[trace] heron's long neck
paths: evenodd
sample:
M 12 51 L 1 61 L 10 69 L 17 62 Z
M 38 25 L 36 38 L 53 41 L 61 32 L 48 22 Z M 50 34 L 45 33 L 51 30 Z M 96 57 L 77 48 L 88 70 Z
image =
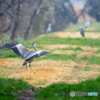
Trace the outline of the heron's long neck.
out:
M 36 52 L 37 50 L 37 49 L 34 44 L 33 47 L 35 50 Z

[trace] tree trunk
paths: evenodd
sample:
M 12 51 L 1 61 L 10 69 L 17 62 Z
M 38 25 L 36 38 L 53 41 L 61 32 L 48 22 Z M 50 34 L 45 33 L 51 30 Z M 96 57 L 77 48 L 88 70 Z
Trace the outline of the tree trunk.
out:
M 24 39 L 27 40 L 29 32 L 30 29 L 33 22 L 33 18 L 34 20 L 36 13 L 36 9 L 31 17 L 29 25 L 25 33 L 24 34 Z
M 78 19 L 76 12 L 74 9 L 73 5 L 72 4 L 70 0 L 69 2 L 70 6 L 73 13 L 74 18 L 72 19 L 74 20 L 72 20 L 74 24 L 77 23 Z
M 1 29 L 2 27 L 1 32 L 1 37 L 0 35 L 1 40 L 1 44 L 3 47 L 4 41 L 4 19 L 5 19 L 3 15 L 1 19 L 2 20 L 1 23 L 2 21 L 2 25 Z
M 30 29 L 32 25 L 34 19 L 37 14 L 35 13 L 37 13 L 37 9 L 36 8 L 32 15 L 30 19 L 30 22 L 28 27 L 24 34 L 24 39 L 27 40 Z M 41 5 L 42 1 L 43 0 L 40 0 L 37 7 L 39 7 Z
M 19 1 L 16 13 L 16 17 L 14 22 L 14 26 L 12 30 L 12 33 L 10 38 L 12 43 L 14 42 L 15 34 L 18 27 L 18 23 L 20 10 L 20 0 Z

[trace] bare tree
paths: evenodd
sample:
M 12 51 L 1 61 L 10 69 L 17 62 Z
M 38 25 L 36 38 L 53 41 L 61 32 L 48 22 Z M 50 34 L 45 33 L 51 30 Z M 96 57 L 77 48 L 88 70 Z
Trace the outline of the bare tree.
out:
M 0 35 L 1 43 L 2 46 L 4 43 L 4 35 L 3 37 L 4 29 L 4 20 L 5 20 L 3 16 L 1 19 L 2 26 L 1 27 Z
M 14 41 L 15 35 L 17 27 L 18 27 L 18 24 L 19 20 L 18 22 L 19 18 L 20 8 L 20 0 L 18 2 L 18 3 L 16 11 L 16 17 L 14 22 L 14 26 L 12 30 L 12 33 L 10 39 L 12 40 L 12 44 Z
M 14 26 L 12 30 L 12 34 L 10 39 L 11 39 L 13 43 L 14 41 L 15 33 L 17 28 L 19 15 L 20 8 L 20 4 L 21 4 L 27 0 L 0 0 L 0 18 L 2 22 L 2 25 L 0 27 L 0 31 L 2 34 L 1 36 L 2 40 L 1 38 L 2 42 L 3 45 L 3 34 L 3 33 L 8 31 L 11 29 L 13 22 L 14 24 Z M 7 26 L 9 27 L 4 27 L 7 20 L 4 20 L 4 16 L 6 16 L 9 15 L 10 17 L 9 21 L 10 19 L 10 21 L 8 25 Z M 14 15 L 11 11 L 12 7 L 15 11 L 16 9 L 16 14 Z M 16 6 L 18 6 L 17 9 L 16 8 L 15 10 Z M 15 22 L 14 20 L 15 18 Z
M 97 21 L 100 21 L 100 0 L 87 0 L 86 5 L 87 3 L 87 12 L 90 16 L 95 17 Z
M 42 1 L 43 0 L 39 0 L 39 2 L 37 6 L 35 6 L 35 9 L 30 19 L 30 21 L 29 25 L 24 34 L 24 39 L 26 40 L 28 37 L 29 31 L 32 25 L 34 19 L 36 15 L 38 15 L 41 11 L 42 10 L 38 7 L 41 5 Z
M 57 30 L 61 30 L 62 29 L 62 27 L 65 28 L 67 24 L 68 25 L 69 23 L 71 23 L 71 22 L 74 23 L 74 24 L 77 23 L 78 17 L 75 10 L 74 10 L 74 8 L 71 2 L 70 2 L 70 0 L 67 0 L 68 5 L 66 7 L 65 2 L 60 0 L 59 2 L 58 1 L 56 2 L 54 7 L 55 7 L 55 20 L 56 20 L 56 23 L 58 25 L 63 26 L 56 30 L 57 31 Z M 64 25 L 65 27 L 63 27 Z M 63 25 L 63 24 L 65 24 Z M 74 17 L 73 17 L 74 16 Z
M 33 8 L 34 8 L 36 9 L 32 9 L 27 8 L 31 11 L 29 12 L 33 12 L 30 18 L 30 21 L 29 19 L 27 20 L 23 20 L 27 22 L 28 20 L 29 22 L 29 23 L 27 27 L 24 32 L 24 39 L 27 39 L 28 37 L 29 32 L 32 25 L 33 25 L 33 21 L 38 14 L 39 16 L 39 14 L 44 12 L 47 11 L 48 7 L 42 6 L 44 7 L 40 7 L 40 4 L 41 6 L 43 0 L 36 0 L 38 1 L 33 0 L 29 1 L 31 0 L 0 0 L 0 16 L 1 14 L 0 19 L 2 15 L 3 18 L 5 14 L 6 18 L 8 16 L 10 17 L 7 19 L 5 19 L 4 23 L 7 23 L 3 25 L 7 26 L 4 28 L 1 27 L 0 25 L 0 33 L 2 30 L 3 29 L 3 33 L 6 32 L 8 32 L 10 29 L 11 37 L 10 35 L 11 42 L 14 42 L 14 39 L 17 33 L 18 33 L 17 31 L 19 28 L 21 18 L 22 19 L 26 19 L 24 18 L 30 17 L 26 15 L 25 17 L 25 11 L 24 14 L 21 10 L 25 8 L 22 8 L 24 4 L 25 5 L 26 4 L 27 5 L 31 3 L 32 1 L 32 4 Z M 22 17 L 20 13 L 23 13 L 24 16 Z M 25 27 L 25 23 L 23 26 Z M 28 13 L 27 11 L 26 13 Z
M 61 30 L 65 28 L 71 23 L 77 23 L 79 18 L 86 10 L 85 8 L 83 9 L 82 10 L 80 14 L 78 15 L 74 8 L 73 4 L 72 4 L 71 0 L 0 0 L 0 30 L 1 34 L 0 38 L 4 36 L 2 34 L 5 32 L 10 35 L 11 42 L 14 42 L 15 36 L 19 36 L 25 39 L 25 40 L 29 38 L 34 38 L 34 37 L 44 33 L 45 31 L 46 22 L 48 22 L 52 23 L 52 31 L 57 31 Z M 4 17 L 4 21 L 3 19 L 2 21 L 2 17 Z M 67 6 L 66 4 L 67 1 Z M 1 22 L 3 21 L 3 23 Z M 3 41 L 3 38 L 2 39 Z

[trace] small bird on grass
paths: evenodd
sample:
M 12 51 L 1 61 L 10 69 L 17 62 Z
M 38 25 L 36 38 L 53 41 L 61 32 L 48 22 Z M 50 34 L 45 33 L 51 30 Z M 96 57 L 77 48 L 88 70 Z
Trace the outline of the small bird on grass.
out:
M 84 37 L 85 37 L 84 30 L 81 26 L 79 28 L 80 34 Z

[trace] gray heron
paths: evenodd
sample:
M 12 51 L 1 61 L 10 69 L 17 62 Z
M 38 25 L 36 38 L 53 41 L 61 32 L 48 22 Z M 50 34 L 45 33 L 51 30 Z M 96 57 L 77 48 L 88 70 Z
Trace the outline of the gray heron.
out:
M 79 28 L 80 34 L 84 37 L 85 37 L 84 33 L 84 29 L 80 26 Z
M 39 9 L 38 7 L 36 12 L 37 16 L 41 11 L 40 7 Z
M 43 51 L 37 51 L 37 47 L 36 49 L 35 45 L 39 45 L 35 42 L 32 44 L 34 49 L 36 50 L 34 51 L 30 51 L 25 48 L 22 44 L 18 44 L 13 47 L 12 48 L 12 49 L 16 55 L 20 56 L 24 58 L 25 58 L 25 60 L 23 64 L 24 67 L 26 64 L 26 69 L 27 67 L 27 63 L 29 63 L 30 70 L 31 68 L 31 62 L 32 62 L 34 58 L 45 55 L 50 53 L 51 52 Z
M 92 19 L 89 19 L 89 21 L 85 22 L 84 26 L 85 30 L 92 22 Z
M 51 28 L 52 24 L 50 23 L 49 23 L 47 28 L 45 32 L 46 34 L 51 32 L 52 29 Z

